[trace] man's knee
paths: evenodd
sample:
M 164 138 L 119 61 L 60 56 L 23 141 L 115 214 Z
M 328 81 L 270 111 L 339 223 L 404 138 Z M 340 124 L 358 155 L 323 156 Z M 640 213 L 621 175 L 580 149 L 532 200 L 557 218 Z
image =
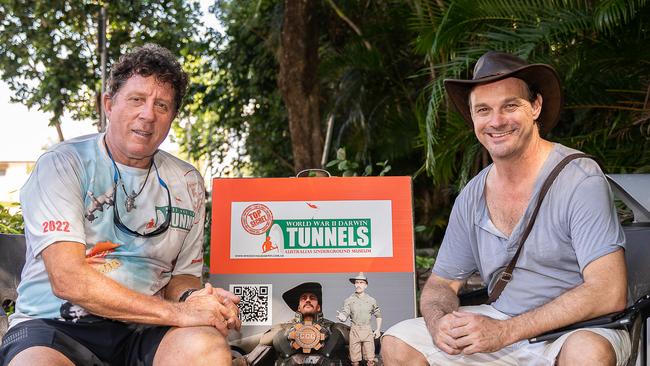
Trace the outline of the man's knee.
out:
M 396 337 L 388 335 L 384 335 L 381 339 L 381 353 L 383 364 L 387 366 L 398 365 L 429 365 L 423 354 L 400 339 Z
M 10 361 L 9 366 L 23 366 L 41 365 L 64 366 L 74 366 L 74 363 L 57 350 L 47 347 L 38 346 L 28 348 L 20 352 Z
M 218 332 L 215 328 L 209 327 L 189 327 L 185 328 L 172 328 L 164 337 L 155 355 L 154 362 L 156 366 L 185 364 L 190 365 L 230 365 L 231 361 L 231 357 L 230 348 L 225 337 Z
M 557 359 L 557 365 L 561 366 L 574 365 L 616 365 L 616 354 L 610 342 L 605 338 L 596 333 L 589 331 L 576 331 L 567 338 L 562 347 Z

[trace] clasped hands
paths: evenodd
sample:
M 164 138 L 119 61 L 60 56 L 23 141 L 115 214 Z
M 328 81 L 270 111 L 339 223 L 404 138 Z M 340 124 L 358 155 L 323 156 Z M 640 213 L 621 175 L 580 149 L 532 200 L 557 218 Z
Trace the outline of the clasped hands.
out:
M 437 347 L 448 354 L 453 355 L 463 354 L 468 355 L 475 353 L 488 353 L 497 351 L 510 344 L 506 338 L 506 327 L 504 321 L 495 319 L 482 315 L 459 311 L 455 311 L 441 317 L 437 322 L 433 330 L 429 329 L 433 336 L 433 340 Z
M 213 287 L 210 283 L 206 283 L 205 287 L 192 293 L 186 300 L 185 304 L 190 308 L 190 312 L 194 312 L 196 316 L 208 324 L 214 326 L 226 337 L 230 329 L 240 330 L 241 322 L 239 318 L 239 309 L 237 305 L 241 299 L 230 292 L 220 288 Z

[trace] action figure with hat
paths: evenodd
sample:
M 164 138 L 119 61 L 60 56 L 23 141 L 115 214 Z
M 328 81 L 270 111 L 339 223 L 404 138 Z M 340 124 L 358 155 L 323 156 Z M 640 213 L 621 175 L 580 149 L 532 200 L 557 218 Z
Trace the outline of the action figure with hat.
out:
M 382 316 L 376 300 L 365 292 L 368 285 L 368 279 L 362 271 L 356 276 L 348 279 L 355 286 L 355 292 L 345 300 L 341 311 L 337 311 L 337 318 L 344 323 L 349 317 L 351 324 L 349 342 L 349 349 L 350 359 L 353 366 L 358 366 L 362 359 L 365 359 L 368 366 L 375 366 L 375 338 L 379 338 L 381 332 Z M 376 319 L 376 327 L 374 331 L 372 330 L 371 321 L 373 314 Z

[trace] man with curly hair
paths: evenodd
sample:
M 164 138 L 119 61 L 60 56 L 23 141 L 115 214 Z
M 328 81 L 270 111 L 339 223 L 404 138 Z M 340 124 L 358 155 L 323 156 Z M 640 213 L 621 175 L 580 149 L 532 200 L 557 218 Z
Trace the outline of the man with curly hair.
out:
M 237 302 L 239 298 L 224 290 L 200 285 L 205 207 L 203 180 L 195 168 L 158 148 L 165 139 L 181 105 L 187 86 L 187 76 L 171 52 L 157 45 L 147 44 L 121 57 L 112 70 L 108 90 L 102 100 L 109 122 L 107 132 L 77 138 L 58 144 L 41 156 L 21 193 L 27 244 L 26 262 L 19 287 L 16 311 L 0 348 L 0 365 L 229 365 L 231 357 L 226 337 L 231 329 L 239 329 Z M 76 308 L 74 319 L 63 309 Z

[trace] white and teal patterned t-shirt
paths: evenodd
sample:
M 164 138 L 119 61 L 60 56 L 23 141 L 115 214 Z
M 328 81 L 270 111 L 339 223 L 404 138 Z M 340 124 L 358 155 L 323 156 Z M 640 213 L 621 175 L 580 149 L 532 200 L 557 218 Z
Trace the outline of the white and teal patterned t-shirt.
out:
M 151 232 L 164 223 L 169 205 L 172 213 L 169 229 L 161 235 L 149 238 L 136 237 L 120 231 L 113 223 L 114 167 L 103 144 L 103 133 L 73 139 L 56 145 L 40 157 L 29 179 L 21 190 L 20 197 L 24 217 L 27 246 L 26 261 L 18 291 L 16 311 L 11 317 L 11 326 L 32 318 L 64 319 L 74 321 L 86 311 L 55 296 L 52 291 L 41 253 L 48 246 L 59 241 L 79 242 L 86 246 L 86 260 L 93 268 L 129 288 L 144 294 L 152 295 L 158 293 L 169 281 L 172 275 L 188 274 L 200 277 L 202 266 L 203 224 L 205 215 L 204 186 L 202 177 L 194 167 L 162 151 L 155 153 L 155 165 L 145 183 L 148 169 L 140 169 L 117 164 L 128 193 L 142 191 L 135 199 L 135 208 L 127 212 L 125 204 L 125 195 L 121 185 L 117 186 L 116 206 L 122 221 L 127 227 L 140 233 Z M 171 195 L 171 204 L 165 190 L 159 181 L 158 176 L 167 184 Z

